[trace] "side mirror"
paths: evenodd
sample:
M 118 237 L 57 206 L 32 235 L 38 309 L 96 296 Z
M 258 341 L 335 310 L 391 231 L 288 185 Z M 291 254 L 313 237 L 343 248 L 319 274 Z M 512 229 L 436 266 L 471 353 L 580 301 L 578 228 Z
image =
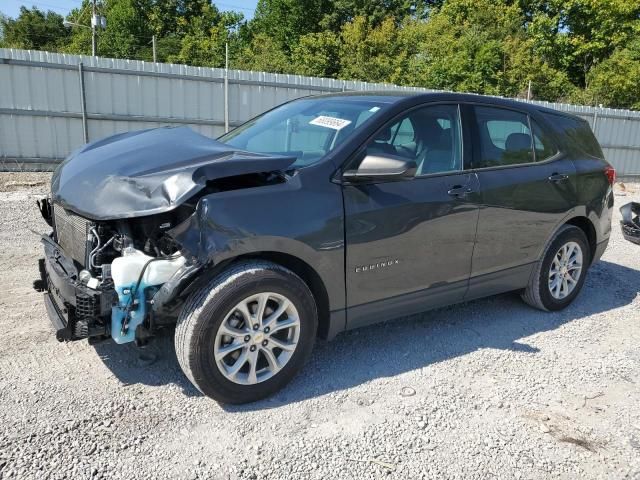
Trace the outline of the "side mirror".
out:
M 382 180 L 386 181 L 403 180 L 409 179 L 414 177 L 417 171 L 417 165 L 415 161 L 405 159 L 400 157 L 379 155 L 366 155 L 356 170 L 350 170 L 343 172 L 342 178 L 349 181 L 363 181 Z

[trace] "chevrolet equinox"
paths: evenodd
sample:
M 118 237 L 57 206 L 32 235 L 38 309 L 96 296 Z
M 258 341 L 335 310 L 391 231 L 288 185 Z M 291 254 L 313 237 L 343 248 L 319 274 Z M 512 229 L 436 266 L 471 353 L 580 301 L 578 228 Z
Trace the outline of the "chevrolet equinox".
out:
M 88 338 L 91 343 L 110 338 L 117 343 L 146 344 L 160 329 L 174 325 L 177 359 L 186 376 L 201 392 L 221 402 L 240 403 L 255 401 L 281 389 L 305 365 L 317 337 L 329 339 L 343 331 L 501 292 L 517 291 L 530 306 L 549 312 L 569 306 L 582 289 L 589 266 L 603 254 L 610 235 L 615 171 L 607 162 L 587 122 L 575 116 L 523 102 L 467 94 L 378 92 L 323 95 L 295 100 L 268 111 L 214 141 L 187 128 L 161 128 L 117 134 L 83 146 L 62 162 L 53 175 L 50 195 L 37 203 L 52 232 L 43 236 L 44 254 L 36 287 L 45 292 L 45 305 L 60 342 Z

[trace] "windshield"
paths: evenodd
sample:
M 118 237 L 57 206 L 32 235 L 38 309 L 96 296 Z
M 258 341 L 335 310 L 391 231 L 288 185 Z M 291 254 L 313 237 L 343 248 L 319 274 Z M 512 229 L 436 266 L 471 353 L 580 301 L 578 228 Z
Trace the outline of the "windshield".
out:
M 382 109 L 383 103 L 374 101 L 333 98 L 310 98 L 287 103 L 248 122 L 218 139 L 219 141 L 240 149 L 256 152 L 291 156 L 296 158 L 295 167 L 307 166 L 316 162 L 347 139 L 369 119 Z

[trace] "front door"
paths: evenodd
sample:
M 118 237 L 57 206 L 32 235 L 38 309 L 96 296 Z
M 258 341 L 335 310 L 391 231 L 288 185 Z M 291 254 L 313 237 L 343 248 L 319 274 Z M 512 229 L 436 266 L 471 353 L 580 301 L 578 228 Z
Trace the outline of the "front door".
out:
M 463 167 L 464 155 L 459 105 L 431 105 L 414 109 L 382 128 L 356 158 L 364 158 L 366 154 L 397 156 L 416 161 L 418 168 L 416 177 L 410 180 L 344 186 L 346 238 L 347 321 L 350 328 L 419 312 L 434 307 L 459 301 L 463 298 L 468 284 L 478 216 L 478 182 L 475 173 L 465 173 Z

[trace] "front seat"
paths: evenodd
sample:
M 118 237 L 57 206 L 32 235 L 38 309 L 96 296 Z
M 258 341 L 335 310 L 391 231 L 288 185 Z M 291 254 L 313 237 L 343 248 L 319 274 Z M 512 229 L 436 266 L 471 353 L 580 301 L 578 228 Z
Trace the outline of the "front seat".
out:
M 424 156 L 424 160 L 421 165 L 421 174 L 437 173 L 450 171 L 454 169 L 453 160 L 453 146 L 451 138 L 451 129 L 442 129 L 438 142 L 433 142 L 431 148 L 428 148 Z
M 436 119 L 431 117 L 426 117 L 421 120 L 422 127 L 420 131 L 420 146 L 421 153 L 419 154 L 417 175 L 421 175 L 449 171 L 453 169 L 453 145 L 451 139 L 451 130 L 442 128 Z

